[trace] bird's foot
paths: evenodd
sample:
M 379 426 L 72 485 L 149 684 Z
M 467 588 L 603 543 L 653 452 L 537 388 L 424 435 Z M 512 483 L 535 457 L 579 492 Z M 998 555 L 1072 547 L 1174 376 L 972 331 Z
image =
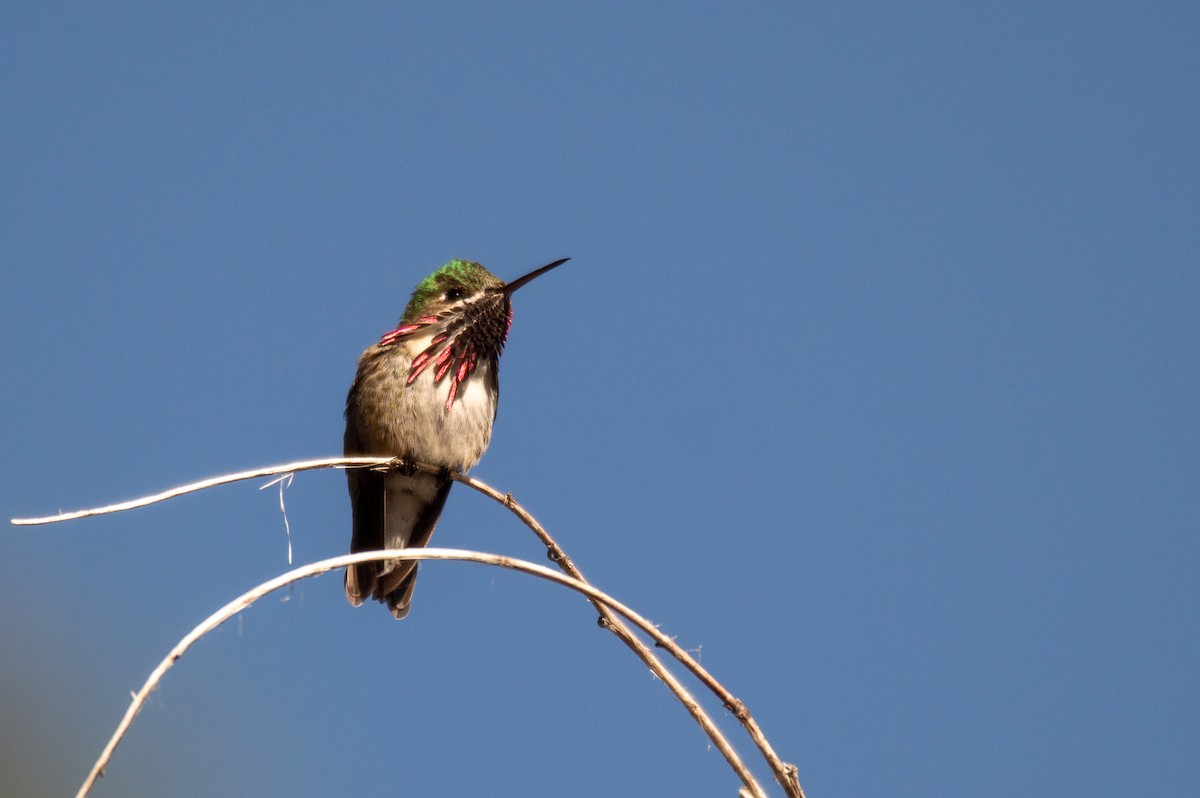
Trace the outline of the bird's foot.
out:
M 413 476 L 418 470 L 416 462 L 410 459 L 402 457 L 397 457 L 393 462 L 393 471 L 407 477 Z

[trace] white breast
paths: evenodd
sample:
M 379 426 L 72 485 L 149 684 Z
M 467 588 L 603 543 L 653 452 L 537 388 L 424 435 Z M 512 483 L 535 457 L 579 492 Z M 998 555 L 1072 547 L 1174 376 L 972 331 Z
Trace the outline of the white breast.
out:
M 459 389 L 453 405 L 447 412 L 445 406 L 452 382 L 448 376 L 434 386 L 432 367 L 423 371 L 411 385 L 406 386 L 398 409 L 400 416 L 397 427 L 405 430 L 407 448 L 418 461 L 444 464 L 456 470 L 466 471 L 478 462 L 489 443 L 496 409 L 496 397 L 488 388 L 491 381 L 491 363 L 479 363 L 474 374 Z

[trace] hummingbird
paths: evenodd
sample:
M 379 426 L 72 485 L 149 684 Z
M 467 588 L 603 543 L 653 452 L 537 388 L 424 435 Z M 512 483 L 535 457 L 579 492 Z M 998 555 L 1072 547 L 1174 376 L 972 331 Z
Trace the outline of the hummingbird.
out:
M 362 353 L 346 401 L 344 447 L 345 456 L 392 456 L 409 465 L 386 473 L 365 469 L 346 470 L 352 510 L 351 552 L 427 546 L 452 485 L 449 471 L 466 472 L 478 462 L 489 444 L 498 403 L 498 364 L 512 321 L 511 295 L 523 286 L 570 259 L 564 257 L 506 284 L 477 262 L 451 260 L 417 284 L 397 326 Z M 344 588 L 350 604 L 360 606 L 367 597 L 386 603 L 395 619 L 403 619 L 409 612 L 419 564 L 414 560 L 372 561 L 347 567 Z M 435 474 L 411 468 L 417 462 L 439 466 L 443 471 Z

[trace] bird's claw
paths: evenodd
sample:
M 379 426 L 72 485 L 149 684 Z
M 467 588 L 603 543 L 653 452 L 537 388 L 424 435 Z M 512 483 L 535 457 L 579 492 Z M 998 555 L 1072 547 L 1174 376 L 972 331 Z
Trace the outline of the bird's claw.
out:
M 393 462 L 393 470 L 398 473 L 406 477 L 410 477 L 414 475 L 418 469 L 415 462 L 406 458 L 398 457 Z

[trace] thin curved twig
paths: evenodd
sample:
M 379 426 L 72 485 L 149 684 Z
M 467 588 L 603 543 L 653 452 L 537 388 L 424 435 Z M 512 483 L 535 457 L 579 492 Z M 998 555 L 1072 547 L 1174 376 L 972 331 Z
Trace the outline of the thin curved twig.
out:
M 696 660 L 672 639 L 667 638 L 665 642 L 656 642 L 660 647 L 664 648 L 720 699 L 727 710 L 741 722 L 771 768 L 778 783 L 791 798 L 805 798 L 799 783 L 797 767 L 781 760 L 744 704 L 731 693 Z M 471 477 L 455 473 L 453 478 L 500 503 L 516 515 L 547 547 L 548 555 L 566 574 L 583 583 L 589 582 L 565 552 L 533 516 L 514 500 L 511 494 L 504 494 Z M 601 602 L 592 600 L 600 615 L 602 625 L 614 632 L 660 678 L 675 680 L 648 648 Z
M 661 645 L 671 642 L 654 624 L 615 598 L 591 585 L 540 565 L 501 555 L 465 550 L 430 548 L 414 549 L 410 548 L 358 553 L 329 558 L 294 569 L 254 587 L 212 614 L 181 639 L 151 673 L 141 688 L 134 694 L 131 704 L 77 793 L 75 798 L 84 798 L 104 772 L 115 750 L 150 695 L 170 668 L 202 637 L 264 596 L 301 579 L 364 562 L 399 559 L 416 560 L 453 560 L 479 563 L 514 569 L 564 586 L 582 594 L 594 602 L 599 602 L 627 619 Z M 753 776 L 730 748 L 723 752 L 749 793 L 756 796 L 764 795 Z M 694 699 L 685 692 L 685 696 L 694 703 Z
M 119 512 L 139 508 L 204 489 L 260 477 L 293 473 L 301 471 L 334 467 L 338 468 L 384 466 L 399 461 L 390 457 L 339 457 L 303 461 L 277 466 L 270 466 L 206 479 L 173 488 L 148 496 L 97 508 L 62 513 L 52 516 L 10 519 L 11 524 L 21 526 L 42 525 Z
M 10 521 L 16 525 L 39 525 L 96 516 L 140 507 L 208 488 L 244 480 L 325 468 L 350 468 L 357 467 L 383 469 L 395 467 L 401 460 L 391 457 L 341 457 L 300 461 L 293 463 L 250 470 L 198 481 L 145 497 L 102 507 L 37 518 L 15 518 Z M 795 766 L 781 760 L 744 704 L 731 693 L 692 657 L 672 641 L 663 646 L 716 695 L 744 727 L 770 767 L 775 778 L 790 798 L 804 798 Z M 469 476 L 452 472 L 451 477 L 504 505 L 534 532 L 546 547 L 551 559 L 567 574 L 582 582 L 588 581 L 562 549 L 536 520 L 508 494 L 504 494 Z M 601 616 L 601 623 L 612 631 L 679 697 L 682 689 L 677 679 L 664 668 L 652 652 L 600 604 L 593 602 Z M 720 733 L 698 704 L 695 709 L 683 702 L 711 739 Z M 416 462 L 416 468 L 434 473 L 442 471 L 439 467 Z

